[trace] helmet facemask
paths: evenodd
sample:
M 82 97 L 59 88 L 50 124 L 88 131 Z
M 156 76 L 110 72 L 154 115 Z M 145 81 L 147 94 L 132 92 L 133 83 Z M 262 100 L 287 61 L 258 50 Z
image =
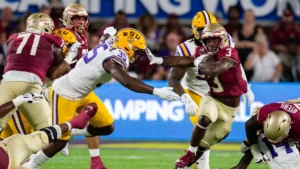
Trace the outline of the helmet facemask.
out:
M 85 32 L 88 28 L 89 22 L 89 17 L 83 16 L 75 16 L 71 18 L 71 23 L 73 26 L 73 27 L 77 33 L 81 34 Z
M 206 38 L 202 40 L 204 46 L 206 50 L 209 55 L 213 55 L 216 54 L 219 50 L 220 42 L 221 44 L 221 39 L 217 37 L 212 37 L 210 38 Z
M 209 55 L 213 55 L 217 53 L 220 49 L 224 48 L 228 42 L 228 38 L 227 33 L 224 27 L 218 24 L 208 24 L 204 29 L 201 36 L 202 42 L 205 48 Z

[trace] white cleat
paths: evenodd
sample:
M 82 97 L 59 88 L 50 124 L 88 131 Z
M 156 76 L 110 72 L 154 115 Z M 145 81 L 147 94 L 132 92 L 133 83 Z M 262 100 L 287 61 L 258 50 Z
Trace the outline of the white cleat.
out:
M 61 150 L 61 153 L 66 157 L 69 155 L 68 142 L 65 147 Z

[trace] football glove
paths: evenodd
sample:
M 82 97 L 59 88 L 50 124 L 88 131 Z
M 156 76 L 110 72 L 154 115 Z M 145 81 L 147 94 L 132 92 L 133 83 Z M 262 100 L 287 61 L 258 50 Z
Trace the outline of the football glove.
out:
M 177 100 L 181 97 L 179 95 L 172 91 L 174 89 L 171 87 L 164 87 L 160 88 L 154 88 L 153 92 L 153 96 L 154 95 L 166 100 Z
M 251 149 L 250 145 L 245 141 L 247 140 L 244 140 L 241 145 L 241 152 L 244 153 Z
M 248 84 L 248 86 L 247 93 L 243 94 L 242 96 L 242 100 L 246 105 L 247 99 L 248 101 L 248 105 L 250 106 L 253 102 L 255 98 L 254 94 L 251 89 L 250 87 L 252 86 Z
M 79 42 L 74 43 L 72 46 L 71 46 L 69 51 L 68 54 L 64 60 L 69 64 L 69 65 L 77 62 L 76 56 L 77 57 L 78 50 L 81 46 L 81 43 Z
M 150 65 L 155 64 L 161 65 L 163 62 L 163 58 L 154 56 L 150 50 L 151 49 L 146 48 L 146 54 L 150 62 Z
M 105 28 L 105 31 L 104 29 L 103 34 L 109 34 L 110 36 L 114 36 L 117 32 L 117 30 L 112 26 Z
M 253 159 L 255 163 L 265 163 L 270 160 L 267 156 L 262 154 L 257 144 L 253 144 L 252 146 L 251 144 L 251 152 L 253 156 Z
M 30 103 L 34 104 L 39 103 L 39 99 L 43 99 L 43 94 L 27 93 L 28 94 L 21 95 L 14 99 L 12 101 L 15 106 L 16 107 L 17 107 L 24 103 Z
M 197 114 L 197 110 L 199 109 L 197 105 L 188 94 L 186 94 L 186 93 L 181 96 L 181 101 L 185 104 L 185 108 L 186 112 L 189 116 L 195 116 Z

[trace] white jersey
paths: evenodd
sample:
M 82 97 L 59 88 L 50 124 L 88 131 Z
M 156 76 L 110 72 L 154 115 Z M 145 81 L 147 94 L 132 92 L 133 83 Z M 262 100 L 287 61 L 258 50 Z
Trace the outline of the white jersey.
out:
M 181 81 L 181 84 L 184 89 L 187 89 L 192 91 L 201 96 L 202 96 L 209 91 L 209 86 L 206 81 L 203 73 L 199 71 L 197 67 L 189 67 L 186 72 L 184 76 Z M 196 48 L 197 47 L 194 41 L 190 40 L 188 40 L 184 42 L 178 45 L 177 44 L 176 52 L 175 56 L 193 56 Z M 235 47 L 235 43 L 232 37 L 228 34 L 228 43 L 227 45 L 233 48 Z
M 285 142 L 282 144 L 278 146 L 274 145 L 273 146 L 262 133 L 258 137 L 258 145 L 261 151 L 262 152 L 271 160 L 267 162 L 271 169 L 299 169 L 300 167 L 300 157 L 299 152 L 294 142 L 288 141 L 290 142 Z
M 92 91 L 105 83 L 109 82 L 112 78 L 111 74 L 106 71 L 103 67 L 103 63 L 108 60 L 115 62 L 122 65 L 126 70 L 129 64 L 129 60 L 127 54 L 123 50 L 116 48 L 111 48 L 107 41 L 101 44 L 100 44 L 90 51 L 79 60 L 74 68 L 67 74 L 55 80 L 53 84 L 53 88 L 56 93 L 61 96 L 70 100 L 79 100 L 88 95 Z

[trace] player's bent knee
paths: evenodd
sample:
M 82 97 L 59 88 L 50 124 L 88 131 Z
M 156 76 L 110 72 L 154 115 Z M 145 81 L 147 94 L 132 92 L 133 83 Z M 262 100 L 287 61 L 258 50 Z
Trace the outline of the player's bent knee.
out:
M 202 126 L 203 128 L 207 128 L 212 122 L 210 118 L 204 115 L 201 115 L 199 118 L 198 123 L 198 127 L 199 125 Z
M 58 139 L 57 136 L 57 132 L 55 128 L 53 127 L 47 127 L 42 129 L 39 131 L 43 131 L 48 136 L 49 142 L 52 142 Z
M 93 136 L 108 135 L 112 134 L 114 130 L 114 124 L 111 124 L 107 126 L 101 127 L 94 127 L 93 125 L 89 124 L 87 128 L 88 133 L 92 135 Z

